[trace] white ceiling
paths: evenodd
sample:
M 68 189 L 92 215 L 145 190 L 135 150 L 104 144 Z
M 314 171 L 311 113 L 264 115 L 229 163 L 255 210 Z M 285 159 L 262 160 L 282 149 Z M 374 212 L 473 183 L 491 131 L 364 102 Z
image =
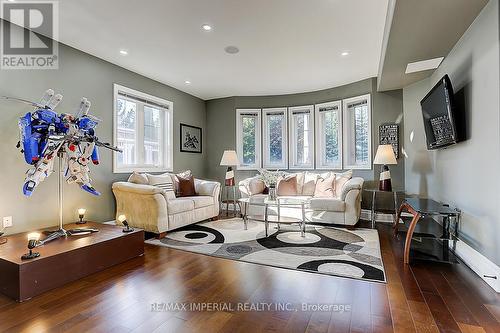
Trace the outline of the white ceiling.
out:
M 60 4 L 60 41 L 71 46 L 204 99 L 209 99 L 228 96 L 284 94 L 317 90 L 341 85 L 377 75 L 384 29 L 388 0 L 146 0 L 142 1 L 120 0 L 62 0 Z M 240 50 L 239 54 L 231 55 L 224 52 L 224 47 L 235 44 Z M 212 25 L 214 29 L 208 33 L 200 28 L 205 23 Z M 127 49 L 128 56 L 119 55 L 119 49 Z M 342 51 L 350 51 L 349 56 L 341 56 Z M 185 84 L 186 79 L 190 81 L 190 85 Z

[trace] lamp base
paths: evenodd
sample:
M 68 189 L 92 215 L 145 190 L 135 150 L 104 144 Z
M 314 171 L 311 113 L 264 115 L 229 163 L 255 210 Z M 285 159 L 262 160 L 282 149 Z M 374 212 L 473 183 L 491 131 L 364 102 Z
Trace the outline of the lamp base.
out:
M 22 255 L 21 258 L 23 260 L 27 260 L 36 258 L 40 256 L 40 253 L 38 252 L 32 252 L 32 250 L 30 250 L 29 253 Z
M 391 177 L 390 173 L 389 168 L 387 165 L 383 165 L 381 168 L 379 186 L 379 190 L 382 191 L 386 191 L 391 192 L 392 190 Z
M 134 230 L 134 228 L 128 226 L 122 229 L 123 233 L 127 233 L 135 231 Z
M 231 166 L 228 166 L 227 169 L 225 176 L 225 186 L 233 186 L 235 185 L 234 172 Z
M 82 219 L 81 219 L 74 224 L 82 225 L 80 224 L 85 224 L 88 222 Z

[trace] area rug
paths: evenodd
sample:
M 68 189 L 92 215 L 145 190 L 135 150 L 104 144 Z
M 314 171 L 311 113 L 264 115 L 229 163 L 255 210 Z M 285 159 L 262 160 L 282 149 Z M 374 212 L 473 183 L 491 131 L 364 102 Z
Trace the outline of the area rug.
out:
M 243 220 L 239 218 L 233 218 L 190 225 L 171 232 L 164 238 L 147 240 L 146 243 L 178 249 L 213 256 L 259 264 L 316 273 L 381 282 L 386 282 L 385 273 L 382 261 L 378 234 L 377 230 L 360 228 L 352 230 L 341 228 L 307 225 L 305 237 L 301 236 L 298 225 L 282 225 L 278 231 L 276 224 L 269 224 L 269 236 L 265 238 L 265 223 L 249 220 L 248 229 L 244 230 Z

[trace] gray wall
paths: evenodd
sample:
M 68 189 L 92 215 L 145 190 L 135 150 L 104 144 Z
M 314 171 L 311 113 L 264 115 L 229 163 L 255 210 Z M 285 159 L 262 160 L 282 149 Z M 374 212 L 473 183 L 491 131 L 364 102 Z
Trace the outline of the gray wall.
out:
M 105 142 L 112 142 L 113 82 L 172 101 L 174 106 L 174 171 L 192 169 L 195 175 L 204 176 L 206 149 L 203 154 L 181 153 L 179 149 L 179 122 L 202 127 L 205 135 L 205 102 L 200 99 L 69 47 L 60 44 L 60 68 L 56 70 L 2 70 L 0 74 L 0 95 L 13 96 L 38 101 L 46 89 L 51 88 L 64 95 L 63 103 L 57 108 L 59 112 L 74 112 L 82 96 L 89 98 L 92 103 L 91 113 L 104 120 L 98 128 L 98 137 Z M 24 197 L 21 190 L 25 171 L 29 168 L 16 146 L 18 135 L 17 121 L 19 117 L 32 109 L 28 106 L 0 99 L 0 156 L 2 156 L 0 184 L 0 217 L 13 215 L 14 227 L 5 230 L 9 233 L 21 232 L 58 224 L 57 195 L 57 174 L 54 174 L 39 186 L 31 198 Z M 101 165 L 92 167 L 93 184 L 103 194 L 99 197 L 95 197 L 82 191 L 75 185 L 65 185 L 65 204 L 64 215 L 65 221 L 72 221 L 77 218 L 76 209 L 85 206 L 88 210 L 88 218 L 97 221 L 105 221 L 114 219 L 115 204 L 110 185 L 115 181 L 127 179 L 127 174 L 112 174 L 112 155 L 110 151 L 101 149 Z
M 404 135 L 404 130 L 402 122 L 402 90 L 380 93 L 376 91 L 376 79 L 373 78 L 342 86 L 324 90 L 297 94 L 266 96 L 254 96 L 232 97 L 210 100 L 206 102 L 207 118 L 207 152 L 207 167 L 206 174 L 212 179 L 220 181 L 224 179 L 225 168 L 219 165 L 223 151 L 229 149 L 235 149 L 236 139 L 236 117 L 235 108 L 260 108 L 314 104 L 342 99 L 369 93 L 372 97 L 372 123 L 373 145 L 373 157 L 378 145 L 378 126 L 383 123 L 396 122 L 400 124 L 400 141 Z M 397 166 L 391 166 L 394 187 L 404 188 L 404 161 L 401 157 Z M 373 181 L 378 181 L 379 167 L 377 166 L 371 170 L 356 170 L 355 174 L 363 177 L 368 182 L 367 186 L 376 186 Z M 236 175 L 238 180 L 255 175 L 258 171 L 248 171 L 237 171 Z M 367 197 L 364 204 L 369 205 Z
M 499 172 L 500 168 L 499 65 L 499 17 L 498 0 L 491 0 L 432 76 L 404 89 L 404 114 L 405 130 L 404 145 L 407 155 L 405 175 L 407 192 L 421 194 L 457 206 L 463 213 L 460 238 L 500 266 L 500 248 L 498 241 L 500 237 L 500 215 Z M 455 92 L 464 93 L 468 124 L 468 132 L 469 140 L 446 149 L 435 151 L 427 151 L 421 111 L 419 102 L 433 86 L 445 73 L 450 76 Z M 413 132 L 413 142 L 409 135 Z

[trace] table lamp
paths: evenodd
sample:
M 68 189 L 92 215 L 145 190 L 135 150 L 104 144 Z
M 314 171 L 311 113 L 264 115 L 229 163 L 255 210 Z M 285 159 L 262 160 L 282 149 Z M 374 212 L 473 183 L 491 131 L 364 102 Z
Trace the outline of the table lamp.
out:
M 118 221 L 124 225 L 126 227 L 121 230 L 125 233 L 128 233 L 133 231 L 135 230 L 131 227 L 130 226 L 126 219 L 126 216 L 122 214 L 118 216 Z
M 33 232 L 28 234 L 28 248 L 29 252 L 25 254 L 20 258 L 23 260 L 27 260 L 36 258 L 40 256 L 40 252 L 35 252 L 31 251 L 38 245 L 38 242 L 40 237 L 40 233 Z
M 391 178 L 389 169 L 388 165 L 396 165 L 397 162 L 392 145 L 379 145 L 377 150 L 373 164 L 376 165 L 382 165 L 381 168 L 379 186 L 379 190 L 384 191 L 392 191 Z
M 79 210 L 78 208 L 79 221 L 75 223 L 78 224 L 84 224 L 87 222 L 83 220 L 84 216 L 85 216 L 86 210 L 85 208 L 80 208 Z
M 220 164 L 222 166 L 227 166 L 227 169 L 225 177 L 225 186 L 235 186 L 234 172 L 232 168 L 234 166 L 235 166 L 239 165 L 239 161 L 235 150 L 225 150 L 222 157 Z

